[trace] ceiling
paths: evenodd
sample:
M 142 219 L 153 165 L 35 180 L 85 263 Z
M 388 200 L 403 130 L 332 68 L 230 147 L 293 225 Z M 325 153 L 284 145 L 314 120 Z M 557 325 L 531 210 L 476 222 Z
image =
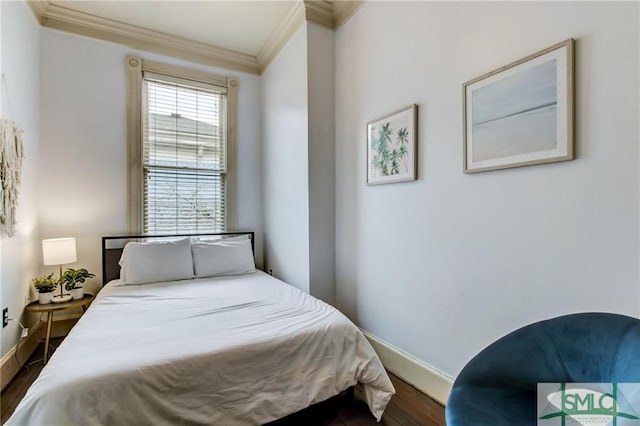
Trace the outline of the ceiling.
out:
M 295 1 L 237 1 L 146 1 L 113 0 L 109 1 L 50 1 L 51 4 L 69 9 L 176 36 L 254 56 L 258 55 L 270 36 L 284 20 L 287 14 L 295 5 Z
M 332 30 L 339 28 L 359 9 L 365 0 L 164 0 L 27 0 L 35 17 L 42 26 L 125 45 L 137 49 L 205 64 L 256 74 L 261 74 L 303 22 L 310 22 Z

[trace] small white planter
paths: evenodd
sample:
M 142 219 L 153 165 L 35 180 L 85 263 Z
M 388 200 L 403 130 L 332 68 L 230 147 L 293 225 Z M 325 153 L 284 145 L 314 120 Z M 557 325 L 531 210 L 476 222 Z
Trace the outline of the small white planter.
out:
M 39 300 L 39 304 L 50 304 L 54 295 L 54 291 L 50 291 L 52 292 L 38 293 Z
M 75 288 L 69 291 L 73 299 L 75 300 L 82 299 L 84 295 L 84 292 L 82 287 L 78 288 Z

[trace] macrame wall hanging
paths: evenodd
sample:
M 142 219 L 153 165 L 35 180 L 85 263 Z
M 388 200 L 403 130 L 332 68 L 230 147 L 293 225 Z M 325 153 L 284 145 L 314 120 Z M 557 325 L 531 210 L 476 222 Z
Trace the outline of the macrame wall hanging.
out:
M 23 154 L 22 137 L 22 132 L 12 120 L 0 119 L 0 231 L 2 235 L 12 237 L 15 233 L 16 217 L 16 213 L 18 202 L 18 190 L 21 179 Z
M 18 191 L 21 180 L 23 155 L 22 132 L 12 120 L 8 119 L 0 119 L 0 236 L 5 236 L 12 237 L 15 233 L 17 207 L 18 205 Z M 2 94 L 7 100 L 2 105 L 6 105 L 10 119 L 12 115 L 11 103 L 4 73 L 2 73 L 1 86 L 0 90 Z

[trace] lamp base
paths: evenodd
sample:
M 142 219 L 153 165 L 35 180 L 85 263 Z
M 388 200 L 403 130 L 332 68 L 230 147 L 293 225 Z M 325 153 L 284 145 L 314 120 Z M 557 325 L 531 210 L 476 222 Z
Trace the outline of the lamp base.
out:
M 57 303 L 66 302 L 72 299 L 72 296 L 69 294 L 64 294 L 66 295 L 58 296 L 54 296 L 52 300 L 53 303 Z

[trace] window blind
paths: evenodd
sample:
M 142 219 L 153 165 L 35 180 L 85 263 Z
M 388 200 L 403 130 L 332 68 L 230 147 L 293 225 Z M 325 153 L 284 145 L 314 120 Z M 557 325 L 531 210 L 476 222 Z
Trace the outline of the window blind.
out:
M 226 94 L 224 89 L 216 86 L 150 74 L 143 74 L 143 164 L 144 186 L 143 190 L 144 232 L 151 234 L 178 233 L 197 233 L 223 231 L 226 227 Z

